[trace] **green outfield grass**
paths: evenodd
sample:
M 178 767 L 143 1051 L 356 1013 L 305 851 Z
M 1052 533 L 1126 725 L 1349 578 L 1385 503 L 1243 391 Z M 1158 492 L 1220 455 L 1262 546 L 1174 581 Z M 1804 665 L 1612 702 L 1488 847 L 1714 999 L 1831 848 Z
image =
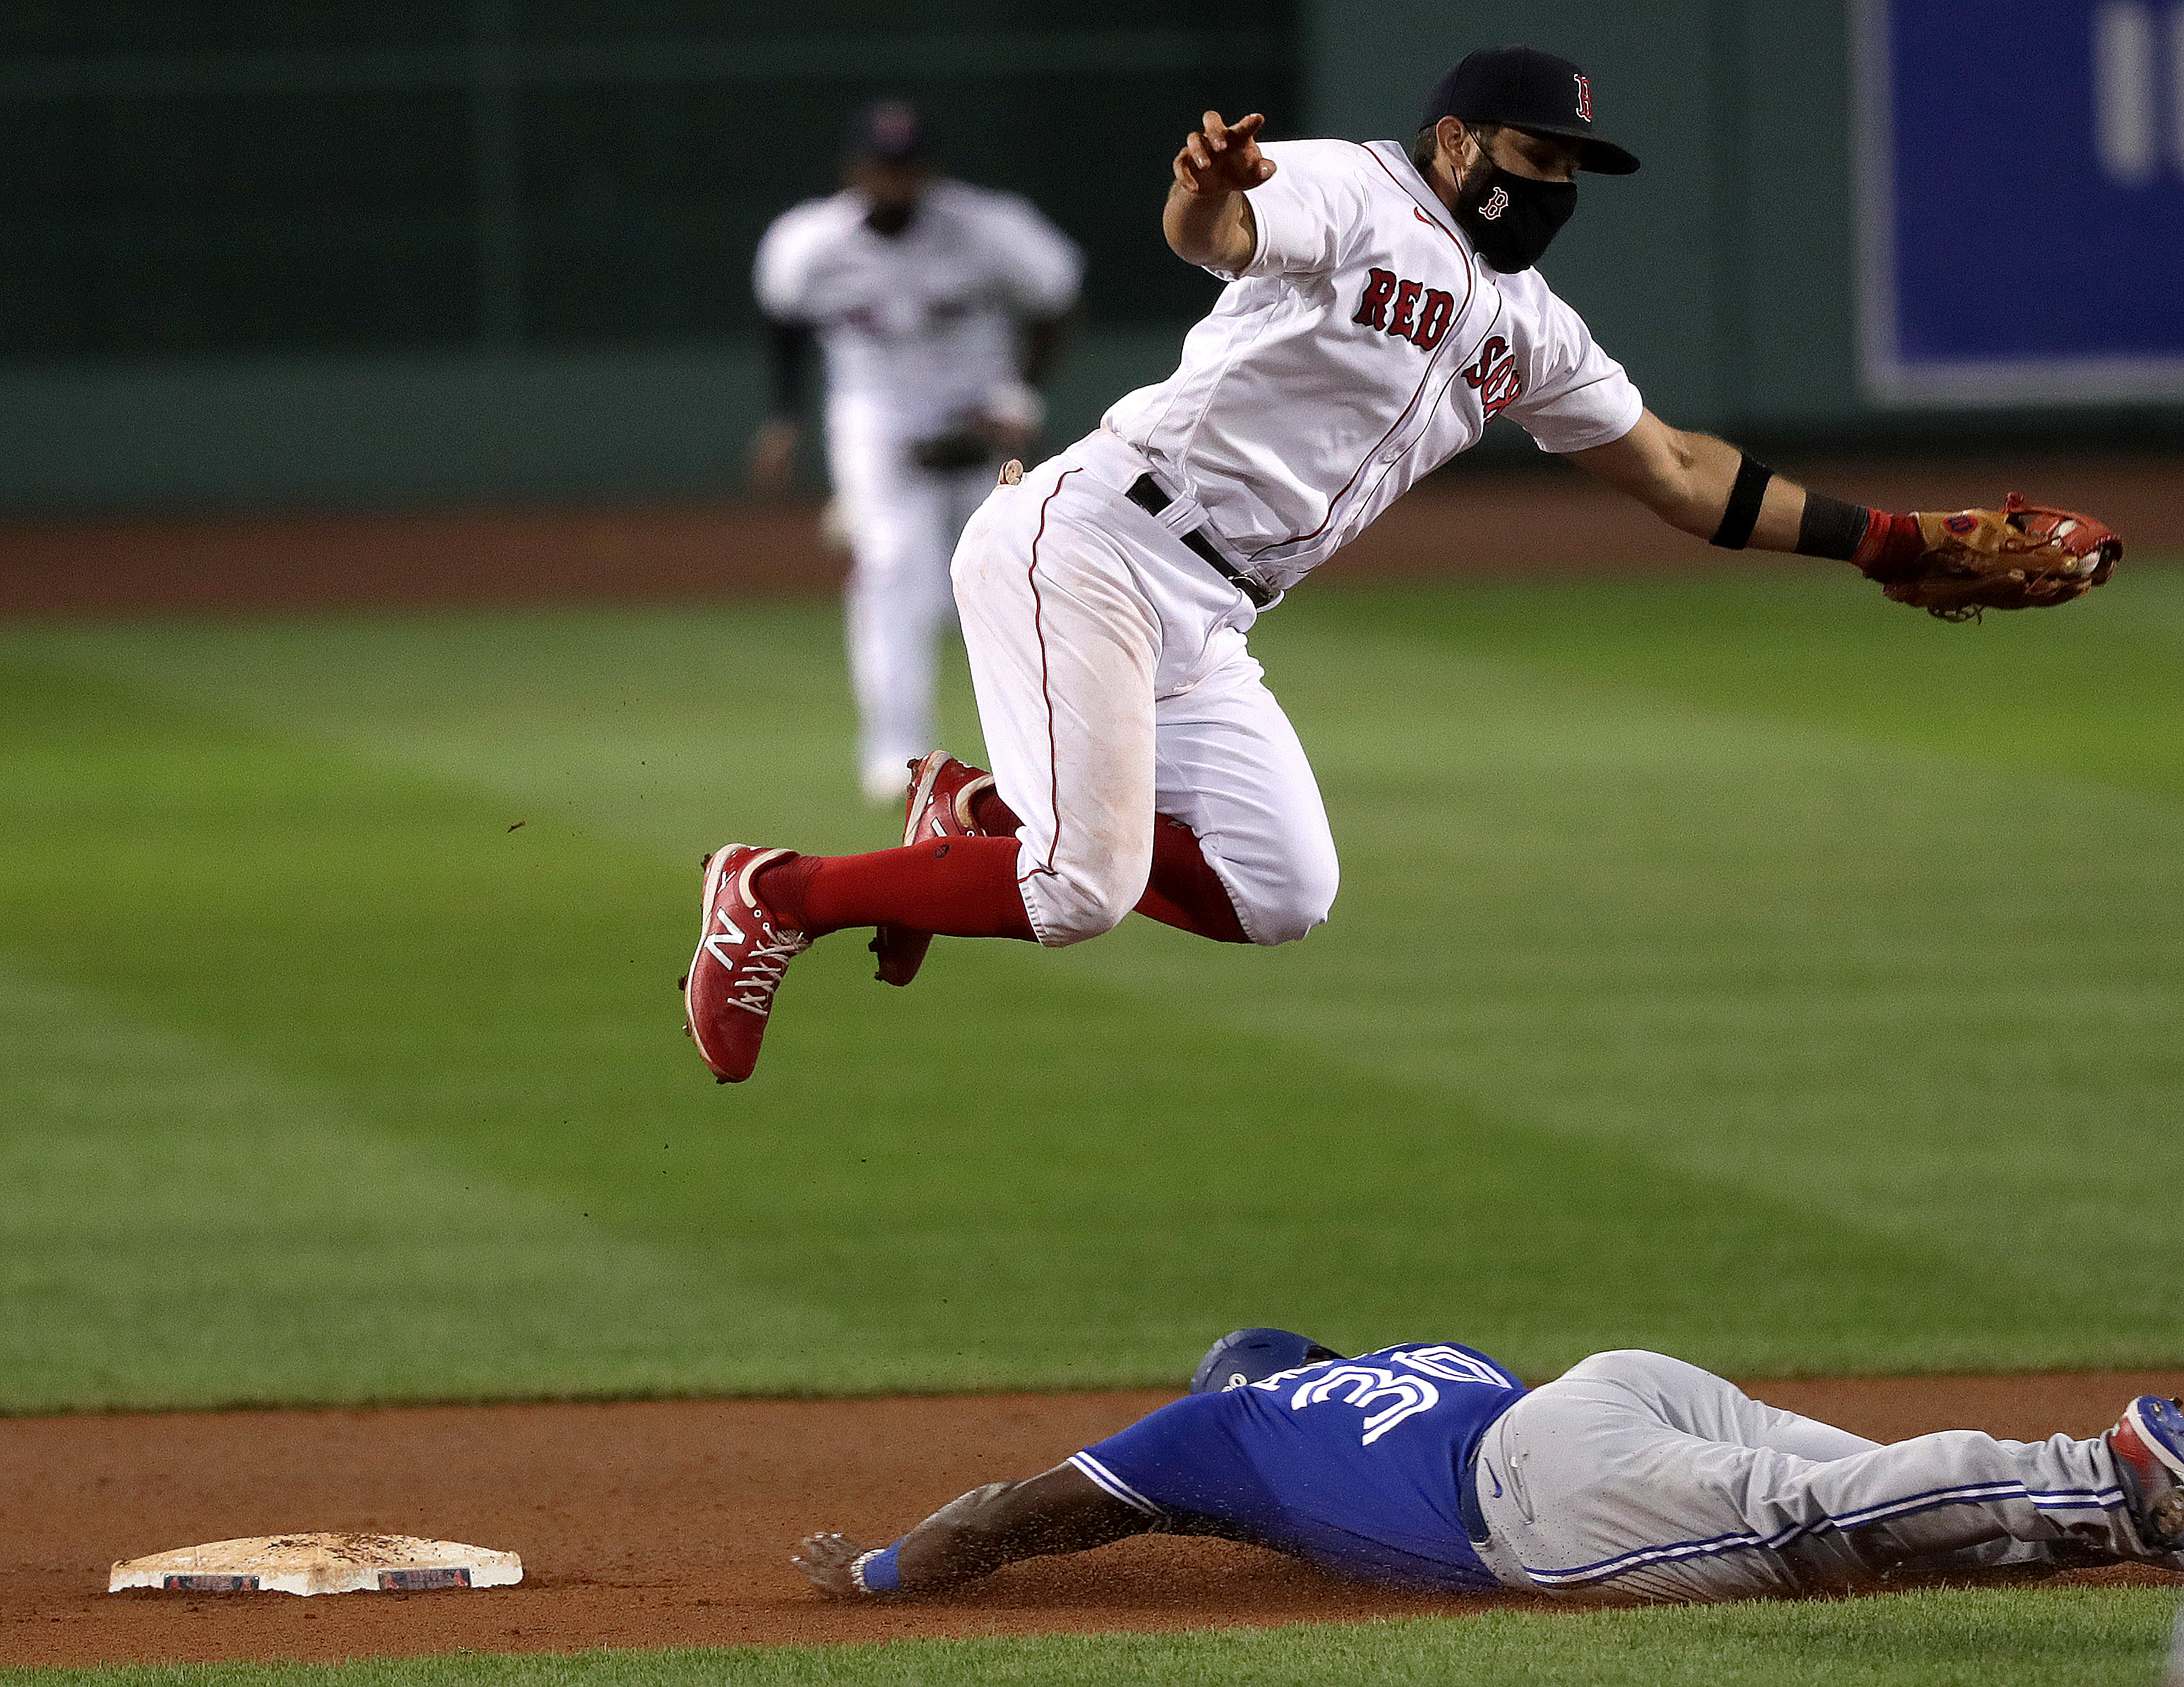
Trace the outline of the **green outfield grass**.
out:
M 1072 951 L 944 943 L 912 991 L 877 986 L 855 936 L 826 942 L 791 973 L 758 1078 L 718 1089 L 681 1038 L 674 983 L 693 939 L 699 853 L 729 838 L 828 850 L 888 843 L 890 821 L 853 802 L 833 609 L 801 604 L 0 627 L 0 1408 L 1167 1383 L 1234 1323 L 1287 1322 L 1340 1345 L 1429 1335 L 1474 1341 L 1538 1377 L 1596 1347 L 1647 1344 L 1740 1373 L 2184 1363 L 2183 1183 L 2184 575 L 2143 566 L 2070 610 L 1953 628 L 1893 608 L 1838 574 L 1307 591 L 1263 622 L 1256 642 L 1321 769 L 1347 873 L 1333 924 L 1279 952 L 1217 948 L 1140 921 Z
M 706 1687 L 720 1682 L 746 1687 L 959 1687 L 959 1684 L 1159 1682 L 1171 1687 L 1219 1687 L 1242 1681 L 1272 1687 L 1321 1687 L 1329 1681 L 1384 1684 L 1493 1683 L 1497 1687 L 2153 1687 L 2175 1609 L 2174 1596 L 2155 1590 L 1981 1591 L 1914 1593 L 1841 1603 L 1747 1604 L 1690 1609 L 1496 1612 L 1461 1620 L 1425 1619 L 1170 1635 L 1104 1635 L 811 1647 L 513 1656 L 482 1655 L 327 1666 L 242 1665 L 0 1671 L 0 1679 L 25 1687 Z

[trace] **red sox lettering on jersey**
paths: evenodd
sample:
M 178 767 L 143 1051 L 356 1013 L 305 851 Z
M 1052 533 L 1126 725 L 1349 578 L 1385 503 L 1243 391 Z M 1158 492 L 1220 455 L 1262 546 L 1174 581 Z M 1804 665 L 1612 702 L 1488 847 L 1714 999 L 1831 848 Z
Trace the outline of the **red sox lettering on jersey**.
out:
M 1456 302 L 1452 293 L 1414 280 L 1399 278 L 1393 271 L 1374 267 L 1368 269 L 1367 283 L 1351 321 L 1384 331 L 1392 337 L 1407 339 L 1423 351 L 1433 351 L 1443 339 L 1454 315 Z
M 1462 371 L 1466 384 L 1479 393 L 1484 419 L 1490 420 L 1524 393 L 1523 376 L 1507 341 L 1498 335 L 1487 337 L 1476 359 Z
M 1051 946 L 1100 935 L 1145 895 L 1160 813 L 1195 832 L 1245 936 L 1260 944 L 1291 941 L 1323 921 L 1339 882 L 1338 860 L 1309 761 L 1251 653 L 1246 632 L 1272 593 L 1294 587 L 1426 473 L 1477 442 L 1492 416 L 1518 423 L 1546 450 L 1579 453 L 1624 437 L 1641 418 L 1643 402 L 1624 373 L 1536 270 L 1497 273 L 1479 253 L 1400 143 L 1313 140 L 1263 143 L 1275 173 L 1249 192 L 1255 242 L 1212 312 L 1190 331 L 1172 376 L 1118 399 L 1098 431 L 994 492 L 967 526 L 953 575 L 992 771 L 1020 819 L 1016 880 L 1031 933 Z M 1376 1454 L 1418 1422 L 1409 1419 L 1362 1451 Z

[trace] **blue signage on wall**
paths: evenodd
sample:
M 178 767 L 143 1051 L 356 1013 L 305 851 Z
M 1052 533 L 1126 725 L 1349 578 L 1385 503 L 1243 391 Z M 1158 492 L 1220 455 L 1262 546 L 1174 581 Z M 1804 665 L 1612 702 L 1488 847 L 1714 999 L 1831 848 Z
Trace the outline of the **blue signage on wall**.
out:
M 1859 8 L 1858 83 L 1862 108 L 1862 334 L 1864 371 L 1875 397 L 1903 403 L 2027 403 L 2184 398 L 2184 0 L 1868 0 Z

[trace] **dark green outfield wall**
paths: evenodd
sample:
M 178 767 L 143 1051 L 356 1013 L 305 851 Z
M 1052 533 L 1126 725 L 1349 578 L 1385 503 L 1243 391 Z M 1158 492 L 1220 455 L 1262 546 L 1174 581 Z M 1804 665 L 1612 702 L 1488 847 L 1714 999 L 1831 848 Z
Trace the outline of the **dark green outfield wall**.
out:
M 1057 429 L 1082 429 L 1119 386 L 1164 374 L 1178 336 L 1218 289 L 1165 252 L 1156 220 L 1173 142 L 1206 104 L 1296 109 L 1298 17 L 1291 0 L 1106 0 L 1086 15 L 1020 0 L 242 0 L 148 8 L 136 0 L 0 8 L 0 503 L 23 509 L 700 493 L 735 487 L 760 398 L 750 254 L 772 215 L 833 183 L 840 135 L 859 105 L 890 93 L 922 107 L 944 166 L 1033 196 L 1089 253 L 1086 337 L 1057 397 Z
M 1275 133 L 1401 134 L 1437 69 L 1474 43 L 1529 38 L 1591 68 L 1602 120 L 1646 160 L 1637 178 L 1594 181 L 1546 268 L 1666 415 L 1756 438 L 1851 444 L 1886 438 L 2184 437 L 2177 411 L 1919 416 L 1866 404 L 1855 381 L 1847 20 L 1827 0 L 1581 0 L 1550 7 L 1488 0 L 1115 0 L 1065 22 L 1028 0 L 824 0 L 788 9 L 750 0 L 638 0 L 609 9 L 572 0 L 273 0 L 147 10 L 122 0 L 78 0 L 0 19 L 0 504 L 33 509 L 710 493 L 733 487 L 760 390 L 746 279 L 750 245 L 775 209 L 826 185 L 844 114 L 880 92 L 905 92 L 931 111 L 946 159 L 969 176 L 1033 193 L 1091 253 L 1088 329 L 1056 397 L 1055 432 L 1079 431 L 1117 391 L 1160 375 L 1212 286 L 1167 255 L 1156 225 L 1168 150 L 1202 104 L 1268 109 Z
M 1862 391 L 1856 359 L 1856 176 L 1851 12 L 1842 0 L 1327 0 L 1307 13 L 1304 44 L 1313 122 L 1324 131 L 1360 137 L 1412 125 L 1436 63 L 1482 44 L 1524 40 L 1572 58 L 1592 75 L 1597 122 L 1640 154 L 1645 167 L 1635 178 L 1585 177 L 1579 214 L 1542 267 L 1630 370 L 1656 409 L 1674 420 L 1761 440 L 1841 446 L 2184 442 L 2184 406 L 1942 412 L 1882 408 Z M 2008 265 L 2007 237 L 2000 231 L 1965 231 L 1964 262 Z
M 185 509 L 305 504 L 354 507 L 511 500 L 710 496 L 739 490 L 746 438 L 760 415 L 761 366 L 755 347 L 736 342 L 650 351 L 615 348 L 393 356 L 270 357 L 0 370 L 0 502 L 20 514 L 152 508 Z M 1055 428 L 1083 431 L 1117 390 L 1162 378 L 1172 367 L 1181 326 L 1099 326 L 1057 383 Z
M 1820 0 L 1648 0 L 1526 6 L 1505 0 L 1342 0 L 1314 14 L 1308 38 L 1313 120 L 1327 131 L 1361 137 L 1411 125 L 1434 73 L 1428 66 L 1480 44 L 1526 40 L 1582 64 L 1593 79 L 1596 122 L 1640 155 L 1644 169 L 1634 178 L 1584 177 L 1580 213 L 1543 267 L 1666 415 L 1718 426 L 1841 425 L 1863 415 L 1852 360 L 1852 217 L 1846 24 L 1841 6 Z

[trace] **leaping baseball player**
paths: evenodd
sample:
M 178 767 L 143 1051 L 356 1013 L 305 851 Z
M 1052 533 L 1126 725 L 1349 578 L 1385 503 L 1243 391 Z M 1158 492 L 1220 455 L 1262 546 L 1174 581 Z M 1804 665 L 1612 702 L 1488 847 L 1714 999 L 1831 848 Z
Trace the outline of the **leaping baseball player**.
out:
M 1531 1391 L 1485 1354 L 1456 1344 L 1401 1344 L 1347 1359 L 1294 1333 L 1257 1328 L 1234 1333 L 1208 1351 L 1184 1397 L 1031 1479 L 981 1486 L 943 1507 L 890 1545 L 871 1550 L 837 1533 L 806 1536 L 793 1561 L 823 1594 L 853 1598 L 939 1592 L 1025 1557 L 1077 1552 L 1145 1532 L 1215 1535 L 1259 1545 L 1362 1580 L 1451 1591 L 1512 1590 L 1592 1600 L 1696 1602 L 1841 1591 L 1915 1574 L 2036 1573 L 2124 1560 L 2184 1571 L 2184 1414 L 2176 1401 L 2142 1395 L 2100 1437 L 2021 1442 L 1958 1429 L 1886 1445 L 1753 1400 L 1724 1380 L 1674 1357 L 1635 1349 L 1597 1354 Z
M 902 102 L 882 101 L 859 115 L 848 147 L 842 192 L 793 207 L 770 226 L 755 257 L 755 290 L 772 324 L 772 410 L 754 442 L 753 478 L 764 488 L 784 484 L 795 449 L 805 367 L 816 337 L 827 363 L 826 437 L 835 514 L 848 541 L 852 565 L 845 589 L 848 654 L 860 720 L 859 761 L 863 788 L 872 799 L 900 799 L 905 764 L 932 745 L 937 646 L 952 616 L 948 561 L 964 524 L 992 487 L 997 465 L 1034 440 L 1044 411 L 1038 384 L 1050 372 L 1077 298 L 1083 263 L 1078 249 L 1025 199 L 933 175 L 917 114 Z
M 701 1055 L 723 1083 L 749 1076 L 785 966 L 816 937 L 872 926 L 883 981 L 909 983 L 935 933 L 1067 944 L 1106 933 L 1132 910 L 1217 941 L 1275 944 L 1299 938 L 1325 920 L 1337 888 L 1337 857 L 1311 765 L 1246 643 L 1254 619 L 1499 415 L 1680 529 L 1717 543 L 1852 561 L 1894 597 L 1947 617 L 2068 600 L 2108 577 L 2122 546 L 2097 521 L 2012 498 L 2002 509 L 1893 515 L 1800 487 L 1715 437 L 1675 430 L 1647 411 L 1631 381 L 1533 267 L 1577 206 L 1576 171 L 1629 174 L 1639 161 L 1596 131 L 1594 84 L 1575 64 L 1534 48 L 1474 52 L 1434 88 L 1412 147 L 1320 139 L 1260 144 L 1262 118 L 1206 116 L 1174 159 L 1163 226 L 1173 250 L 1230 283 L 1185 341 L 1176 373 L 1116 403 L 1098 430 L 1028 473 L 1011 464 L 964 532 L 951 571 L 992 772 L 930 752 L 914 769 L 902 847 L 842 858 L 732 844 L 708 858 L 703 933 L 686 986 L 687 1020 Z

